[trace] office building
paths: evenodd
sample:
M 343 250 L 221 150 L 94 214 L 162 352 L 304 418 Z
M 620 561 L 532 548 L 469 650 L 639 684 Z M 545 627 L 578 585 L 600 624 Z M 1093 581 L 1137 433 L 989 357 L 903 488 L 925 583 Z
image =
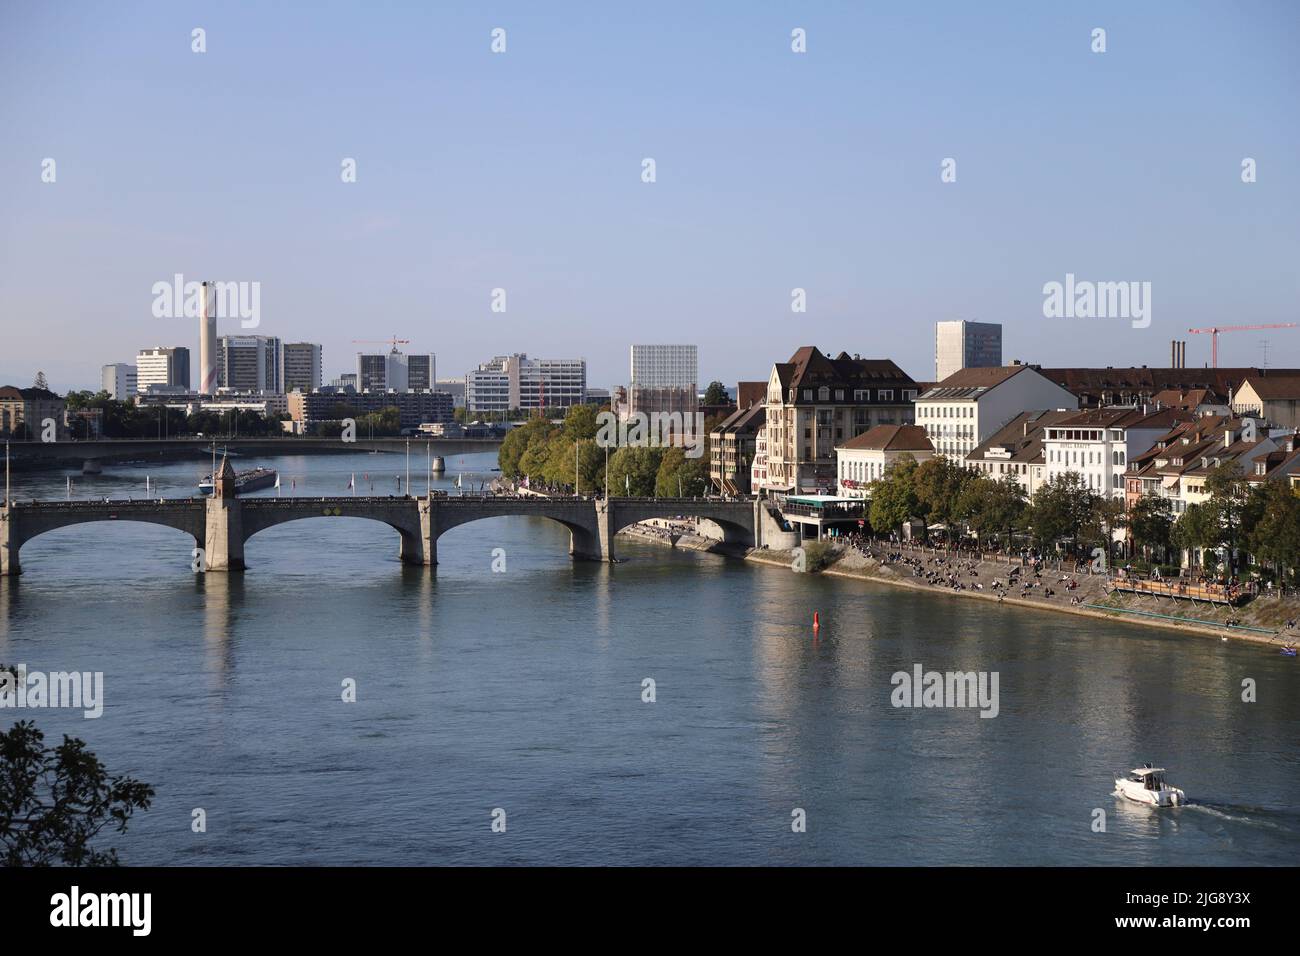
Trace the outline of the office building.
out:
M 362 391 L 419 391 L 433 389 L 436 384 L 436 357 L 431 353 L 407 355 L 394 347 L 387 353 L 357 353 L 357 377 L 358 389 Z
M 471 412 L 506 412 L 514 410 L 536 410 L 542 408 L 564 408 L 586 402 L 586 364 L 584 359 L 529 359 L 525 354 L 517 353 L 509 356 L 498 356 L 466 374 L 466 409 Z
M 278 337 L 254 335 L 250 336 L 221 336 L 218 341 L 218 388 L 250 392 L 284 392 L 280 376 L 282 367 L 282 343 Z
M 696 345 L 632 345 L 630 349 L 630 377 L 628 409 L 630 413 L 693 413 L 699 409 L 698 381 L 698 350 Z
M 159 347 L 140 351 L 136 358 L 137 393 L 156 391 L 187 392 L 190 387 L 190 350 L 185 347 Z
M 994 323 L 960 321 L 943 321 L 936 323 L 936 381 L 941 381 L 961 369 L 997 367 L 1002 365 L 1002 325 Z
M 135 366 L 127 363 L 113 363 L 102 366 L 101 375 L 101 390 L 107 393 L 112 400 L 123 401 L 137 393 L 137 371 Z
M 280 378 L 284 392 L 297 390 L 307 392 L 317 390 L 322 384 L 322 348 L 319 344 L 300 342 L 298 343 L 284 343 L 281 350 L 282 362 Z
M 401 428 L 414 429 L 425 423 L 445 423 L 454 421 L 453 399 L 449 393 L 441 391 L 376 391 L 358 392 L 347 389 L 336 389 L 327 387 L 311 393 L 293 392 L 287 396 L 288 412 L 293 420 L 307 426 L 320 421 L 334 421 L 348 417 L 355 418 L 392 407 L 398 408 Z

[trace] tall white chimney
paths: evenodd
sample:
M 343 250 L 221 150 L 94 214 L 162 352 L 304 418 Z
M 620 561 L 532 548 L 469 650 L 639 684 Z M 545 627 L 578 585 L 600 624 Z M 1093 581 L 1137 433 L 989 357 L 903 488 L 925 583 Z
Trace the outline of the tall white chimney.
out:
M 215 395 L 217 390 L 217 335 L 213 284 L 205 281 L 201 284 L 199 327 L 199 393 L 207 395 Z

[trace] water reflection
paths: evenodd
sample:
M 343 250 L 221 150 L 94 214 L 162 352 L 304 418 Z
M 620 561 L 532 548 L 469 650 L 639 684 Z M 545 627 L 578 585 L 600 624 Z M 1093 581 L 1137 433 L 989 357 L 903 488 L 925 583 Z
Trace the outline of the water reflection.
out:
M 234 648 L 237 622 L 245 602 L 245 586 L 244 575 L 239 573 L 208 572 L 194 575 L 194 590 L 202 610 L 205 663 L 205 671 L 211 676 L 211 689 L 223 693 L 228 690 L 235 666 Z

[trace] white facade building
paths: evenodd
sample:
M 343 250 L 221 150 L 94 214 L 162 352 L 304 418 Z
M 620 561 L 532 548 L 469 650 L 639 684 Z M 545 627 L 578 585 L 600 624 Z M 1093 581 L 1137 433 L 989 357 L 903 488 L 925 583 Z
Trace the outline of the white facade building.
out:
M 138 388 L 137 381 L 137 370 L 135 366 L 125 363 L 111 363 L 103 366 L 101 374 L 101 390 L 107 392 L 112 400 L 122 401 L 137 394 Z
M 968 368 L 949 375 L 916 399 L 916 424 L 923 426 L 936 452 L 964 465 L 966 455 L 1026 409 L 1057 408 L 1078 409 L 1078 400 L 1075 395 L 1051 381 L 1029 366 L 1014 365 L 995 368 Z
M 1192 416 L 1170 409 L 1149 413 L 1139 408 L 1104 408 L 1085 411 L 1045 427 L 1043 441 L 1043 453 L 1049 482 L 1065 472 L 1073 471 L 1080 475 L 1086 487 L 1104 497 L 1123 498 L 1125 494 L 1125 474 L 1131 460 L 1149 450 L 1157 438 Z
M 907 455 L 920 462 L 933 457 L 933 447 L 922 428 L 915 425 L 880 425 L 836 447 L 838 475 L 838 496 L 849 498 L 868 498 L 870 483 L 882 479 L 889 467 Z
M 525 354 L 517 353 L 509 356 L 498 356 L 467 374 L 465 380 L 465 407 L 469 412 L 505 412 L 518 409 L 563 408 L 586 403 L 586 364 L 584 359 L 529 359 Z
M 157 347 L 140 351 L 136 356 L 137 393 L 165 391 L 188 391 L 190 383 L 190 353 L 187 347 Z

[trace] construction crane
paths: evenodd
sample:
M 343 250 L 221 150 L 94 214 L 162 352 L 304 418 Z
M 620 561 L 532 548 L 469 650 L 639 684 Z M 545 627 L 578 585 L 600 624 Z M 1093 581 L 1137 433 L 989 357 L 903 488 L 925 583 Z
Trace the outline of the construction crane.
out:
M 1282 323 L 1278 324 L 1263 324 L 1220 326 L 1196 329 L 1198 328 L 1187 329 L 1190 334 L 1212 334 L 1212 367 L 1217 369 L 1217 343 L 1219 333 L 1241 331 L 1275 329 L 1296 328 L 1298 323 Z
M 389 344 L 394 350 L 398 344 L 409 344 L 410 340 L 401 339 L 394 336 L 389 339 L 383 340 L 352 340 L 352 344 Z

